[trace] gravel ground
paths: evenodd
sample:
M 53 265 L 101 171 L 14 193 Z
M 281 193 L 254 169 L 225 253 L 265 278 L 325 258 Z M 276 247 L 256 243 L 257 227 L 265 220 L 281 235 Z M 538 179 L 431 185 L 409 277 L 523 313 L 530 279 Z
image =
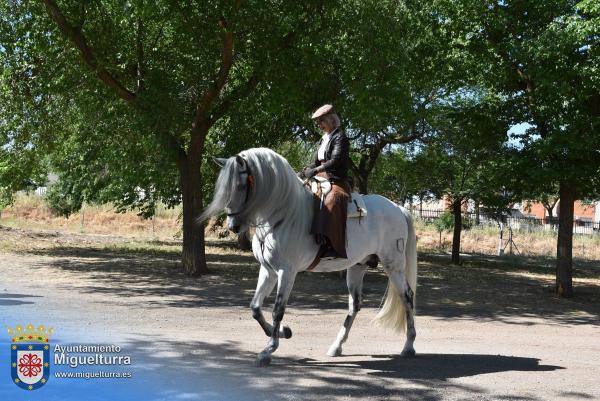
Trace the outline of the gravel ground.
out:
M 3 327 L 38 322 L 55 327 L 55 344 L 90 343 L 118 344 L 132 356 L 133 378 L 118 388 L 142 389 L 145 400 L 521 400 L 600 400 L 600 267 L 591 262 L 580 267 L 581 279 L 576 282 L 577 299 L 560 300 L 549 290 L 552 282 L 548 262 L 540 260 L 520 261 L 466 257 L 463 267 L 451 267 L 446 256 L 421 255 L 417 307 L 417 358 L 405 359 L 398 357 L 405 338 L 371 325 L 387 282 L 381 271 L 368 272 L 365 282 L 365 307 L 359 312 L 342 357 L 331 358 L 324 355 L 343 321 L 347 304 L 344 281 L 334 274 L 302 274 L 298 277 L 284 321 L 295 332 L 291 340 L 282 340 L 269 368 L 254 368 L 253 359 L 267 341 L 248 309 L 259 268 L 249 254 L 231 251 L 225 244 L 214 242 L 208 256 L 211 274 L 194 280 L 180 274 L 176 252 L 146 252 L 115 247 L 114 243 L 127 243 L 130 239 L 55 233 L 34 233 L 0 229 L 0 240 L 5 244 L 0 252 L 0 314 Z M 0 387 L 0 399 L 34 399 L 10 383 L 6 367 Z M 73 399 L 112 399 L 87 391 L 88 396 L 73 393 Z M 77 384 L 84 391 L 92 386 L 91 381 Z M 51 381 L 43 388 L 63 388 Z M 13 240 L 17 252 L 6 247 Z M 72 399 L 58 394 L 55 399 Z

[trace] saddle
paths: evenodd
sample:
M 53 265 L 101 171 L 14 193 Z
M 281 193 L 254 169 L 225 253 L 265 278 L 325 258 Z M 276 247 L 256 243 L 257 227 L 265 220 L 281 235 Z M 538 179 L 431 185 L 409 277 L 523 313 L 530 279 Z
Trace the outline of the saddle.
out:
M 317 196 L 317 197 L 321 198 L 321 196 L 326 196 L 331 190 L 332 186 L 329 180 L 323 177 L 318 176 L 314 176 L 307 181 L 311 189 L 311 192 Z
M 310 186 L 311 191 L 319 200 L 319 206 L 317 211 L 321 209 L 325 198 L 332 188 L 331 182 L 326 178 L 318 176 L 315 176 L 308 180 L 307 184 Z M 362 195 L 356 192 L 352 192 L 349 201 L 347 212 L 347 218 L 357 218 L 359 219 L 367 215 L 367 209 Z

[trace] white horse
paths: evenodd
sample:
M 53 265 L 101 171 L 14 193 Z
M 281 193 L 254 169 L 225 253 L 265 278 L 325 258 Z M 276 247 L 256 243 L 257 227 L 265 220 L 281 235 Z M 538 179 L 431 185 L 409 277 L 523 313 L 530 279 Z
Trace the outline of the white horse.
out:
M 289 164 L 282 156 L 267 148 L 253 148 L 228 159 L 217 159 L 222 168 L 217 181 L 213 200 L 200 217 L 202 221 L 225 210 L 229 229 L 236 233 L 252 225 L 256 227 L 252 246 L 254 255 L 261 265 L 256 291 L 250 306 L 254 317 L 270 339 L 267 346 L 257 357 L 256 364 L 261 367 L 270 364 L 272 354 L 279 346 L 279 337 L 290 338 L 292 333 L 288 326 L 281 326 L 286 305 L 297 274 L 308 269 L 317 259 L 319 247 L 310 231 L 313 213 L 313 195 L 298 177 Z M 379 259 L 389 278 L 387 297 L 376 318 L 383 325 L 402 331 L 406 330 L 407 337 L 401 356 L 415 356 L 413 344 L 416 336 L 414 322 L 417 273 L 416 238 L 411 216 L 407 210 L 378 195 L 366 195 L 364 199 L 368 214 L 360 219 L 349 219 L 347 223 L 347 258 L 319 262 L 313 271 L 326 272 L 347 269 L 347 284 L 349 292 L 349 312 L 336 339 L 328 350 L 328 356 L 339 356 L 355 317 L 361 306 L 362 283 L 368 262 Z M 273 310 L 273 324 L 268 324 L 261 311 L 262 302 L 273 290 L 277 283 L 277 293 Z

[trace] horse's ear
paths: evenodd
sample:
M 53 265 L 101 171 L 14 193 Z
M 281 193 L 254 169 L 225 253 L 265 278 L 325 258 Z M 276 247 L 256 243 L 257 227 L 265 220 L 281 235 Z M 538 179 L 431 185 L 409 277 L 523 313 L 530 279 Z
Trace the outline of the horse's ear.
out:
M 243 167 L 245 165 L 245 161 L 239 154 L 237 155 L 236 156 L 236 160 L 239 165 Z
M 226 158 L 219 158 L 213 157 L 213 161 L 221 168 L 223 168 L 227 160 Z

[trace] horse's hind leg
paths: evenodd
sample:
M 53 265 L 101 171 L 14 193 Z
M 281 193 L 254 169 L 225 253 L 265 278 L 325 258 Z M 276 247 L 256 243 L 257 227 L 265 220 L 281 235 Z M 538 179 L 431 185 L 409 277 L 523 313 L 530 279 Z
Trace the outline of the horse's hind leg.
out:
M 272 292 L 277 282 L 277 274 L 273 271 L 265 266 L 261 266 L 256 290 L 254 296 L 250 305 L 253 317 L 259 324 L 268 338 L 272 336 L 273 326 L 267 322 L 261 310 L 261 308 L 265 298 Z M 291 338 L 292 332 L 290 328 L 286 326 L 280 328 L 279 336 L 287 339 Z
M 414 307 L 414 290 L 410 288 L 410 285 L 408 284 L 403 266 L 401 266 L 401 270 L 397 268 L 386 270 L 391 281 L 398 292 L 400 300 L 404 307 L 406 322 L 406 332 L 407 338 L 401 354 L 404 357 L 410 357 L 415 356 L 414 342 L 416 338 L 416 333 L 414 319 L 415 314 Z M 394 290 L 393 288 L 389 288 L 388 292 Z
M 351 267 L 347 271 L 347 284 L 349 292 L 349 311 L 336 339 L 329 349 L 326 355 L 334 357 L 341 355 L 343 343 L 347 340 L 349 332 L 357 313 L 360 309 L 362 300 L 362 290 L 363 278 L 366 271 L 366 266 L 358 264 Z

